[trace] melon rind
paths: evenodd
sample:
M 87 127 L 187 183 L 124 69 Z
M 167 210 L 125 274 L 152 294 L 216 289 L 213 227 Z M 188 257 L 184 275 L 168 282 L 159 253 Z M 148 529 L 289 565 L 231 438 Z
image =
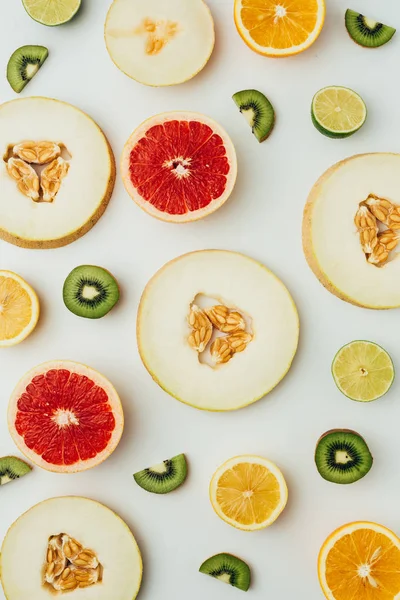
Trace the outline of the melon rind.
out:
M 152 216 L 167 222 L 182 223 L 189 222 L 201 219 L 218 210 L 228 199 L 235 185 L 237 174 L 237 160 L 235 148 L 229 136 L 223 128 L 214 120 L 202 114 L 189 111 L 172 111 L 158 114 L 145 120 L 131 135 L 125 144 L 121 158 L 120 168 L 123 180 L 126 190 L 139 207 Z M 201 209 L 183 214 L 171 214 L 159 210 L 141 196 L 131 181 L 129 172 L 130 156 L 131 151 L 150 128 L 157 125 L 161 125 L 165 122 L 170 120 L 195 121 L 208 125 L 214 132 L 222 138 L 226 150 L 230 168 L 227 178 L 225 190 L 223 194 L 218 198 L 213 200 L 205 207 Z
M 124 424 L 124 418 L 122 406 L 119 396 L 112 384 L 99 372 L 85 365 L 71 361 L 58 360 L 44 363 L 30 370 L 19 382 L 11 395 L 8 407 L 8 426 L 10 434 L 19 450 L 34 464 L 46 470 L 61 473 L 72 473 L 84 471 L 99 465 L 110 456 L 117 446 L 122 436 Z M 40 456 L 27 447 L 23 438 L 15 429 L 15 422 L 17 411 L 17 401 L 33 378 L 52 369 L 65 369 L 87 377 L 104 389 L 108 396 L 108 400 L 112 408 L 115 421 L 115 426 L 111 437 L 105 449 L 93 458 L 70 465 L 56 465 L 47 462 Z
M 137 321 L 137 339 L 140 356 L 147 370 L 160 387 L 176 399 L 195 408 L 211 411 L 227 411 L 239 409 L 259 400 L 272 390 L 284 377 L 289 370 L 297 349 L 299 334 L 299 318 L 293 299 L 284 284 L 262 264 L 242 254 L 221 250 L 203 250 L 183 255 L 169 262 L 154 275 L 145 288 L 139 305 Z M 234 356 L 229 362 L 214 369 L 199 362 L 196 352 L 186 343 L 190 330 L 186 322 L 190 304 L 200 292 L 252 317 L 254 338 L 243 352 Z
M 45 249 L 61 247 L 71 243 L 84 235 L 94 226 L 105 211 L 113 191 L 116 173 L 115 160 L 110 144 L 99 126 L 85 113 L 70 104 L 54 99 L 42 97 L 28 97 L 10 101 L 0 105 L 0 187 L 2 191 L 0 198 L 0 238 L 17 246 L 34 249 Z M 18 190 L 16 181 L 8 175 L 3 157 L 6 153 L 8 145 L 17 143 L 24 140 L 53 141 L 64 143 L 71 155 L 70 168 L 53 203 L 41 202 L 37 203 L 25 196 Z
M 92 500 L 76 496 L 68 496 L 48 499 L 34 506 L 18 518 L 9 529 L 2 544 L 0 566 L 2 587 L 7 600 L 47 600 L 52 597 L 48 589 L 42 586 L 42 571 L 45 559 L 48 540 L 50 536 L 65 532 L 79 541 L 86 547 L 94 550 L 104 568 L 102 583 L 77 590 L 71 594 L 65 595 L 85 600 L 134 600 L 139 592 L 142 578 L 143 566 L 139 548 L 133 535 L 124 521 L 115 513 L 104 505 Z

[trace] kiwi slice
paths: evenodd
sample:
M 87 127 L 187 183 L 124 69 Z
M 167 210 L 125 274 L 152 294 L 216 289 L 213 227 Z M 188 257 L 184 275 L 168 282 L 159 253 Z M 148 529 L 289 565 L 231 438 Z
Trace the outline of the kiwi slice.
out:
M 345 15 L 345 22 L 346 28 L 351 38 L 358 44 L 364 47 L 375 48 L 383 45 L 390 41 L 397 30 L 394 28 L 375 21 L 351 9 L 347 9 Z
M 251 581 L 251 574 L 249 566 L 241 559 L 227 553 L 220 553 L 209 558 L 202 564 L 199 570 L 202 573 L 213 577 L 223 582 L 231 585 L 243 591 L 247 591 L 249 589 Z
M 48 57 L 48 50 L 46 47 L 37 45 L 25 45 L 14 51 L 9 60 L 7 67 L 7 79 L 12 88 L 16 93 L 20 93 L 29 82 L 32 79 Z
M 242 114 L 251 127 L 252 131 L 256 138 L 261 144 L 270 134 L 274 126 L 275 118 L 275 113 L 272 105 L 265 95 L 255 89 L 243 90 L 238 92 L 233 95 L 233 99 Z
M 10 456 L 0 457 L 0 485 L 3 485 L 21 477 L 29 473 L 32 469 L 32 467 L 22 460 L 16 457 Z
M 166 494 L 178 488 L 185 480 L 187 476 L 187 462 L 184 454 L 180 454 L 170 459 L 134 474 L 134 478 L 136 482 L 140 487 L 149 492 L 159 494 Z
M 317 443 L 315 454 L 315 460 L 317 468 L 321 476 L 328 481 L 340 484 L 350 484 L 355 482 L 362 478 L 368 473 L 372 466 L 373 462 L 373 458 L 369 449 L 364 439 L 357 433 L 351 430 L 341 429 L 336 429 L 327 432 L 322 436 Z
M 80 317 L 95 319 L 105 316 L 115 305 L 118 301 L 120 296 L 118 284 L 114 277 L 108 271 L 101 267 L 90 265 L 81 265 L 72 270 L 66 279 L 63 288 L 63 299 L 66 306 L 71 312 Z

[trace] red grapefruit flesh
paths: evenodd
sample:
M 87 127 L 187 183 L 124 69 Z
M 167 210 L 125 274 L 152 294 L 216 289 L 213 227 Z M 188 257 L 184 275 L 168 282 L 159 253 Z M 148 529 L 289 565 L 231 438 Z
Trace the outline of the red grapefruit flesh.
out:
M 174 222 L 186 222 L 200 219 L 217 210 L 230 196 L 236 180 L 237 164 L 235 149 L 228 135 L 215 121 L 198 113 L 184 112 L 170 112 L 158 115 L 147 120 L 138 127 L 130 137 L 125 146 L 121 162 L 122 177 L 127 191 L 140 207 L 153 216 L 165 221 Z
M 14 390 L 9 403 L 8 422 L 10 433 L 19 449 L 35 464 L 50 471 L 59 472 L 78 472 L 94 467 L 106 459 L 114 450 L 118 444 L 123 430 L 123 413 L 121 403 L 117 393 L 109 381 L 98 372 L 84 365 L 69 361 L 54 361 L 37 366 L 25 375 Z

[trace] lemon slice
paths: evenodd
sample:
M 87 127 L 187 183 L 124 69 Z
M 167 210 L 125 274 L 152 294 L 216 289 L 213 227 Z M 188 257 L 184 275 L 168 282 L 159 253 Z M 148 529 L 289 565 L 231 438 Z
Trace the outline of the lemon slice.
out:
M 2 270 L 0 273 L 0 347 L 4 347 L 14 345 L 22 341 L 32 332 L 36 325 L 39 317 L 39 303 L 38 298 L 34 290 L 20 277 L 14 273 Z
M 366 120 L 367 114 L 366 105 L 360 96 L 355 92 L 348 88 L 337 86 L 331 86 L 319 90 L 315 95 L 312 101 L 311 114 L 313 123 L 318 130 L 323 134 L 332 138 L 343 138 L 348 137 L 360 129 Z
M 241 530 L 250 531 L 262 529 L 270 525 L 275 521 L 286 506 L 288 496 L 288 492 L 285 480 L 281 472 L 275 464 L 262 457 L 245 455 L 232 458 L 223 464 L 215 473 L 210 484 L 210 500 L 217 515 L 227 523 Z
M 25 9 L 31 18 L 40 23 L 47 26 L 57 26 L 68 22 L 76 15 L 81 5 L 81 0 L 23 0 L 23 4 Z
M 354 401 L 366 402 L 374 401 L 384 395 L 392 385 L 394 378 L 394 366 L 389 354 L 381 347 L 373 342 L 363 341 L 353 341 L 341 348 L 334 358 L 332 365 L 332 374 L 336 384 L 341 392 Z

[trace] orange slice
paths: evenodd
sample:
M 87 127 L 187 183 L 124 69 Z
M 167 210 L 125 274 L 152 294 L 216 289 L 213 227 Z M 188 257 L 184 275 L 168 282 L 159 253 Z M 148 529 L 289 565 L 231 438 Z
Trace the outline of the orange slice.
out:
M 241 37 L 251 49 L 266 56 L 281 57 L 297 54 L 309 48 L 319 35 L 323 26 L 325 15 L 325 0 L 235 0 L 234 15 L 236 26 Z
M 367 522 L 355 522 L 346 525 L 333 532 L 325 542 L 321 549 L 318 561 L 318 571 L 320 583 L 327 600 L 394 600 L 400 592 L 400 540 L 392 531 L 378 524 Z
M 227 523 L 239 529 L 250 531 L 261 529 L 270 525 L 275 521 L 286 506 L 288 494 L 286 483 L 282 474 L 276 465 L 267 459 L 256 456 L 249 456 L 245 455 L 233 458 L 224 463 L 215 473 L 210 484 L 210 500 L 217 515 Z
M 0 270 L 0 347 L 10 346 L 20 343 L 32 332 L 36 325 L 39 317 L 39 303 L 38 298 L 35 292 L 21 277 L 10 271 Z

